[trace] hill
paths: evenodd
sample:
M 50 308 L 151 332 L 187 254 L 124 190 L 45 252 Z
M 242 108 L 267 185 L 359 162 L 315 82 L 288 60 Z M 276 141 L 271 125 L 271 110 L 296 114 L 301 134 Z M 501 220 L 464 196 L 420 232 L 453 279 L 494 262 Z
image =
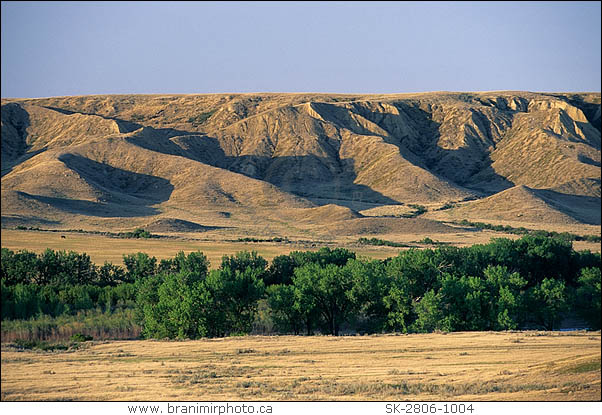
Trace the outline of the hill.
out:
M 115 95 L 2 100 L 2 227 L 19 225 L 119 230 L 152 224 L 159 229 L 203 230 L 214 226 L 245 234 L 305 234 L 326 225 L 329 234 L 369 233 L 372 225 L 385 233 L 405 226 L 393 218 L 367 218 L 358 212 L 385 206 L 439 206 L 453 202 L 459 206 L 444 213 L 459 218 L 510 218 L 524 222 L 600 224 L 600 93 L 554 94 L 520 92 L 442 93 L 379 95 L 299 94 L 125 95 Z M 423 222 L 431 230 L 432 221 Z
M 584 223 L 591 224 L 600 224 L 600 198 L 562 193 L 552 190 L 533 189 L 523 185 L 519 185 L 488 197 L 456 208 L 445 213 L 451 218 L 459 219 L 468 217 L 481 220 L 508 221 L 520 221 L 528 223 L 536 223 L 544 225 L 549 223 L 568 224 Z

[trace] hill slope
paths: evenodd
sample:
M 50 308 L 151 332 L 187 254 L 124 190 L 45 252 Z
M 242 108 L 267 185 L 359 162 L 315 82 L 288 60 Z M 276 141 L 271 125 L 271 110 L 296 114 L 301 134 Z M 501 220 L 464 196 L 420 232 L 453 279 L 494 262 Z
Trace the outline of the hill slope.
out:
M 121 95 L 2 100 L 2 226 L 25 224 L 61 227 L 124 228 L 166 220 L 182 220 L 205 226 L 218 226 L 269 231 L 276 225 L 298 230 L 310 225 L 350 224 L 331 226 L 332 232 L 347 234 L 356 228 L 365 232 L 374 220 L 361 217 L 358 211 L 384 205 L 439 204 L 477 199 L 449 212 L 454 216 L 509 218 L 540 223 L 600 223 L 600 94 L 540 94 L 525 92 L 491 92 L 483 93 L 436 93 L 389 95 L 279 94 L 155 95 Z M 378 222 L 378 228 L 399 227 L 390 220 Z

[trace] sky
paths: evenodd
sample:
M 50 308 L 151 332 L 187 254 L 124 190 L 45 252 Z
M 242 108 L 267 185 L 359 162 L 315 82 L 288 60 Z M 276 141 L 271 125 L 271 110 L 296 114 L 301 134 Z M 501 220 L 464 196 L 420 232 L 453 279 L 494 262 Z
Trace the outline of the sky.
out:
M 22 98 L 101 94 L 277 92 L 374 93 L 516 90 L 540 92 L 601 92 L 601 2 L 20 2 L 1 1 L 1 96 Z

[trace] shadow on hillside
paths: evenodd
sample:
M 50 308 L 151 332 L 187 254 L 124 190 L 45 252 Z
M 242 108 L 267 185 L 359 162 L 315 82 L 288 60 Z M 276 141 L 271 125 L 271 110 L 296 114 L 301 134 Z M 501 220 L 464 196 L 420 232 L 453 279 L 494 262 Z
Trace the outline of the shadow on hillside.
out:
M 597 167 L 601 167 L 601 163 L 598 161 L 591 159 L 591 158 L 584 155 L 579 154 L 578 156 L 578 160 L 583 163 L 586 164 L 588 164 Z
M 65 212 L 87 216 L 91 216 L 108 218 L 119 217 L 134 217 L 155 215 L 161 212 L 157 209 L 146 206 L 131 206 L 120 204 L 100 202 L 96 202 L 84 200 L 67 198 L 53 197 L 29 194 L 25 192 L 18 192 L 19 195 L 25 198 L 49 205 L 54 208 Z
M 78 155 L 70 154 L 63 154 L 59 158 L 66 166 L 74 171 L 87 183 L 97 190 L 102 196 L 98 201 L 83 200 L 63 197 L 55 197 L 31 194 L 24 192 L 17 192 L 21 197 L 47 204 L 52 207 L 66 212 L 88 216 L 107 217 L 121 217 L 152 216 L 161 212 L 151 206 L 169 199 L 174 187 L 168 180 L 159 177 L 131 172 L 94 161 Z
M 336 200 L 341 200 L 340 205 L 347 206 L 349 201 L 385 204 L 396 204 L 400 203 L 364 185 L 353 183 L 356 177 L 352 160 L 331 160 L 313 155 L 273 157 L 254 155 L 230 156 L 226 155 L 217 138 L 173 129 L 155 129 L 147 126 L 147 131 L 139 135 L 127 138 L 128 142 L 149 150 L 171 155 L 185 157 L 214 167 L 223 168 L 256 179 L 262 180 L 274 185 L 283 191 L 303 197 L 312 197 L 329 199 L 331 203 L 339 204 Z M 317 201 L 316 204 L 328 204 Z M 152 139 L 147 135 L 153 135 Z
M 421 137 L 421 141 L 406 143 L 405 137 L 395 136 L 394 132 L 387 129 L 386 123 L 376 121 L 383 114 L 364 111 L 361 115 L 374 122 L 398 140 L 398 143 L 392 142 L 398 146 L 403 157 L 428 170 L 432 173 L 454 185 L 478 192 L 485 196 L 513 187 L 514 183 L 501 176 L 491 167 L 492 162 L 488 148 L 493 144 L 493 138 L 489 132 L 487 134 L 488 143 L 484 143 L 473 128 L 466 128 L 465 146 L 454 149 L 445 149 L 438 144 L 441 137 L 441 123 L 432 120 L 432 114 L 420 108 L 417 104 L 413 105 L 405 102 L 396 102 L 395 107 L 411 121 Z M 477 111 L 472 110 L 472 116 L 477 119 L 488 131 L 492 129 L 490 120 Z M 513 114 L 519 112 L 509 109 L 499 111 L 505 111 Z
M 1 220 L 1 228 L 6 229 L 14 228 L 20 226 L 30 227 L 36 225 L 34 226 L 54 227 L 62 223 L 59 221 L 55 221 L 35 216 L 11 215 L 2 215 Z
M 570 95 L 558 94 L 542 94 L 544 95 L 548 95 L 562 100 L 580 109 L 584 114 L 589 123 L 600 132 L 602 131 L 601 119 L 598 112 L 601 105 L 593 102 L 586 102 L 583 97 L 577 94 Z
M 28 146 L 26 141 L 27 135 L 27 129 L 30 125 L 30 121 L 29 114 L 17 103 L 9 103 L 1 106 L 1 112 L 2 127 L 1 136 L 1 146 L 2 158 L 1 175 L 2 177 L 9 173 L 13 170 L 14 166 L 29 159 L 39 152 L 26 154 Z
M 160 203 L 168 200 L 175 187 L 168 180 L 160 177 L 138 173 L 114 167 L 107 164 L 98 162 L 76 154 L 62 154 L 58 159 L 63 162 L 66 166 L 79 174 L 86 182 L 91 184 L 102 192 L 111 194 L 117 198 L 123 199 L 123 195 L 127 195 L 132 198 L 127 202 L 139 205 L 146 205 Z
M 68 110 L 61 108 L 49 106 L 43 106 L 43 107 L 60 113 L 64 115 L 80 114 L 85 115 L 95 116 L 110 120 L 116 122 L 121 133 L 127 133 L 132 132 L 142 127 L 142 125 L 129 121 L 117 118 L 104 116 L 99 114 Z
M 365 107 L 353 106 L 352 110 L 377 125 L 389 134 L 388 138 L 384 137 L 386 142 L 397 146 L 402 157 L 416 165 L 426 169 L 435 175 L 453 185 L 488 195 L 515 186 L 512 182 L 497 174 L 491 166 L 492 162 L 487 147 L 493 144 L 492 136 L 488 134 L 489 143 L 484 143 L 474 130 L 467 128 L 466 146 L 455 149 L 447 149 L 439 146 L 441 123 L 432 120 L 432 114 L 419 107 L 419 103 L 404 102 L 391 103 L 399 110 L 400 115 L 369 111 Z M 404 123 L 419 133 L 419 140 L 410 139 L 407 135 L 403 135 L 393 118 L 402 117 Z M 472 116 L 478 119 L 484 126 L 486 130 L 491 130 L 492 126 L 488 118 L 473 110 Z M 499 111 L 505 111 L 512 114 L 519 112 L 509 109 Z
M 533 189 L 531 190 L 547 203 L 556 209 L 578 221 L 588 224 L 595 225 L 601 225 L 601 202 L 600 198 L 590 196 L 566 194 L 554 190 L 546 189 Z

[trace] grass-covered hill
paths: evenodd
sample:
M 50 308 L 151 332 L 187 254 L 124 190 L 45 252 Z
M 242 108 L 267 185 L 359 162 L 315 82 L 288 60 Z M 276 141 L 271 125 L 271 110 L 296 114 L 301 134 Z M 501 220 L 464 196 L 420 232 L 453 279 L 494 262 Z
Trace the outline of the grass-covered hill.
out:
M 117 229 L 186 220 L 194 226 L 217 226 L 231 229 L 262 228 L 268 233 L 280 228 L 290 233 L 327 224 L 330 233 L 366 228 L 361 211 L 386 206 L 426 205 L 431 212 L 442 206 L 453 206 L 421 221 L 428 228 L 433 219 L 469 218 L 522 221 L 529 223 L 571 223 L 600 224 L 600 93 L 552 94 L 521 92 L 486 92 L 482 93 L 437 93 L 382 95 L 290 94 L 114 95 L 2 100 L 2 226 L 11 227 L 15 225 Z M 391 223 L 417 221 L 409 215 Z

